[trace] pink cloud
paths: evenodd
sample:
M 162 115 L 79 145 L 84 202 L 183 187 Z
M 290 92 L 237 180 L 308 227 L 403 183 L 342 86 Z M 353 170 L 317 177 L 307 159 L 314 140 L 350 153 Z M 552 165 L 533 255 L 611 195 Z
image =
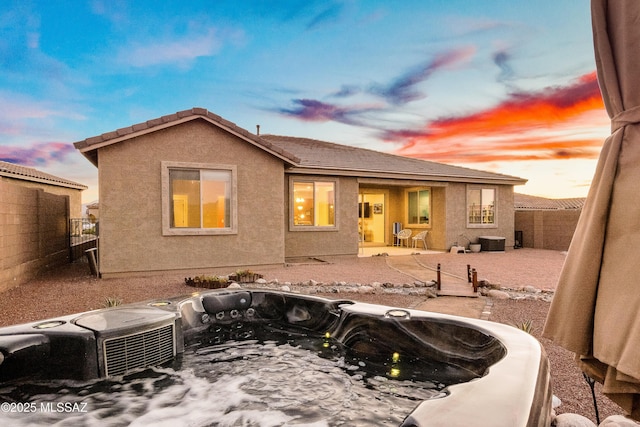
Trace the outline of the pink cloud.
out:
M 7 146 L 0 146 L 0 160 L 25 166 L 39 166 L 37 167 L 48 166 L 55 163 L 64 162 L 68 155 L 76 151 L 72 144 L 56 142 L 43 143 L 35 144 L 28 148 Z
M 519 160 L 567 158 L 596 158 L 603 141 L 599 135 L 585 134 L 585 130 L 608 125 L 608 121 L 594 71 L 565 86 L 547 88 L 538 92 L 513 92 L 510 97 L 494 107 L 468 115 L 441 118 L 428 123 L 422 129 L 386 133 L 385 140 L 405 140 L 403 145 L 396 154 L 452 163 L 468 163 L 504 160 Z

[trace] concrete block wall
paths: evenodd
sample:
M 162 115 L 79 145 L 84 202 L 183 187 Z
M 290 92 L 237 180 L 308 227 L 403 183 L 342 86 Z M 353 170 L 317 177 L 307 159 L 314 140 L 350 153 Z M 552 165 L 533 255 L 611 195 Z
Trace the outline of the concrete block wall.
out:
M 523 246 L 531 248 L 541 249 L 558 250 L 563 251 L 568 249 L 574 234 L 575 229 L 581 212 L 580 210 L 531 210 L 527 211 L 515 211 L 515 230 L 523 231 Z
M 69 260 L 69 239 L 68 235 L 69 197 L 47 193 L 40 189 L 34 189 L 0 181 L 0 292 L 22 284 L 47 269 L 63 264 Z

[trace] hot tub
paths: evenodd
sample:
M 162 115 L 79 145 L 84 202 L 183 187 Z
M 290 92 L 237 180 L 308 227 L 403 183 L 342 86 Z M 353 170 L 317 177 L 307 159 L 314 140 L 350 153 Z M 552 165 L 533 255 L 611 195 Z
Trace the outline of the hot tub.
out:
M 71 401 L 89 401 L 88 408 L 95 407 L 94 416 L 113 416 L 114 390 L 131 389 L 130 381 L 142 382 L 146 376 L 171 375 L 165 383 L 199 371 L 213 373 L 217 380 L 234 385 L 241 376 L 245 384 L 258 384 L 269 392 L 246 400 L 250 406 L 282 394 L 287 397 L 276 401 L 275 408 L 258 406 L 264 415 L 276 412 L 291 425 L 307 420 L 318 426 L 337 423 L 331 415 L 351 420 L 351 425 L 450 426 L 549 426 L 551 398 L 548 361 L 540 344 L 533 337 L 513 327 L 490 322 L 427 312 L 263 290 L 218 290 L 190 296 L 89 312 L 0 329 L 0 400 L 19 409 L 33 400 L 35 409 L 43 409 L 42 395 L 52 400 L 49 388 L 67 390 L 79 386 Z M 191 420 L 192 425 L 211 425 L 216 416 L 229 417 L 228 408 L 216 415 L 213 404 L 203 406 L 199 399 L 185 400 L 162 416 L 171 417 L 183 406 L 196 405 L 182 414 L 180 420 L 208 410 L 212 413 L 204 424 Z M 13 425 L 45 425 L 52 422 L 50 413 L 43 419 L 37 411 L 28 413 L 0 412 Z M 315 379 L 323 375 L 330 379 L 321 397 L 305 400 L 299 390 L 303 381 L 310 381 L 309 390 L 322 387 Z M 340 406 L 355 402 L 373 404 L 359 422 L 357 404 L 349 415 L 342 414 Z M 212 379 L 185 379 L 186 390 L 178 393 L 181 399 Z M 286 392 L 287 385 L 261 385 L 271 373 L 282 375 L 295 391 Z M 140 424 L 157 422 L 161 413 L 140 409 Z M 110 392 L 103 409 L 99 397 L 91 400 L 98 382 Z M 169 406 L 175 392 L 153 390 L 152 396 Z M 325 408 L 324 401 L 344 392 L 344 400 Z M 267 366 L 262 358 L 271 351 L 277 366 Z M 386 405 L 385 399 L 394 400 L 383 415 L 376 407 Z M 228 396 L 244 396 L 246 389 L 236 389 Z M 37 387 L 48 389 L 47 393 L 32 394 Z M 374 389 L 374 397 L 357 397 Z M 408 409 L 402 414 L 392 413 L 405 405 Z M 132 410 L 123 410 L 122 416 L 131 417 Z M 123 404 L 136 399 L 127 394 Z M 208 390 L 202 398 L 216 394 Z M 399 395 L 405 403 L 395 404 Z M 354 387 L 363 382 L 362 392 Z M 69 401 L 69 393 L 59 398 Z M 306 404 L 291 404 L 292 399 Z

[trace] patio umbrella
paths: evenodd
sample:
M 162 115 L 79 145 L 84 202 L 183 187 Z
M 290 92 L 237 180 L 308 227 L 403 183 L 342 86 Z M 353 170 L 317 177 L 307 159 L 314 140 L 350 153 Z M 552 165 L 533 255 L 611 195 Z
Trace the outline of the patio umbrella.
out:
M 575 353 L 583 371 L 603 384 L 603 392 L 636 419 L 640 419 L 640 276 L 636 276 L 640 262 L 640 123 L 640 0 L 592 0 L 591 7 L 597 74 L 606 109 L 612 121 L 611 134 L 604 143 L 596 170 L 582 214 L 578 222 L 550 309 L 543 334 L 559 345 Z

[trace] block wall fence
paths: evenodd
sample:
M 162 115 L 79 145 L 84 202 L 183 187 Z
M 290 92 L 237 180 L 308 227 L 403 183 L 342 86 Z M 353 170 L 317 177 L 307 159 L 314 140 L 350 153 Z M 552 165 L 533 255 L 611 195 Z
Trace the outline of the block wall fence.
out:
M 40 189 L 28 188 L 6 182 L 0 180 L 0 292 L 22 284 L 46 270 L 60 265 L 69 261 L 69 229 L 70 201 L 68 196 L 51 194 Z

